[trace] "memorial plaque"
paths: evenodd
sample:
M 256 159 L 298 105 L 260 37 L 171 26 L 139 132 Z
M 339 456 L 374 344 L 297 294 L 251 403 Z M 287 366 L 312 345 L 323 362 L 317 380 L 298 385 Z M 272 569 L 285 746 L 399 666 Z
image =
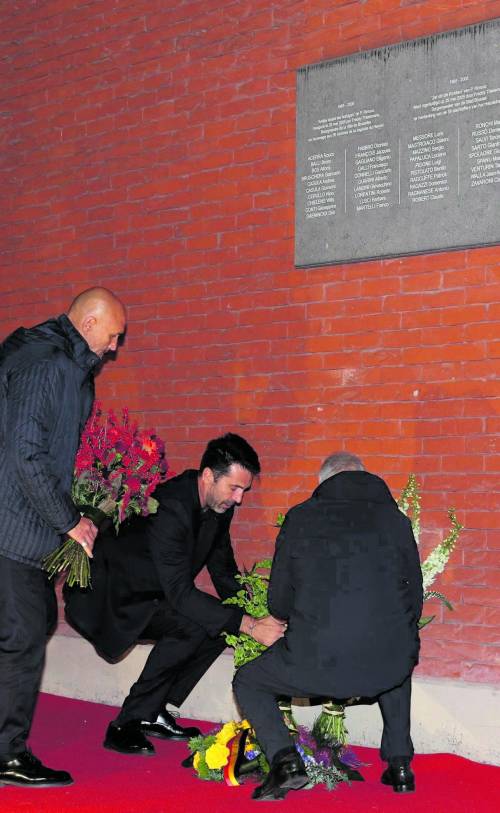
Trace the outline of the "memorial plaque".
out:
M 297 75 L 297 140 L 295 261 L 297 266 L 312 266 L 500 243 L 500 19 L 482 24 L 302 68 Z

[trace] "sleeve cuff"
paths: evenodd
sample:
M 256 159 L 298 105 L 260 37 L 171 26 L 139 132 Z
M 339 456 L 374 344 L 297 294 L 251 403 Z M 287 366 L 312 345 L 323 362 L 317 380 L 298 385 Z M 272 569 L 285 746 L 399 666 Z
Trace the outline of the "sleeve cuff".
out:
M 224 626 L 224 631 L 229 634 L 238 634 L 243 616 L 245 612 L 240 608 L 234 608 L 231 616 L 228 621 Z

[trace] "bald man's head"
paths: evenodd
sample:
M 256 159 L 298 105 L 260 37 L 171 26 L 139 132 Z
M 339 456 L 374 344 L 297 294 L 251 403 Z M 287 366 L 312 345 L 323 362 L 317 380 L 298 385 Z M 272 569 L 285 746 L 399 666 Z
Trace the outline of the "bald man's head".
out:
M 94 287 L 80 293 L 71 304 L 67 314 L 73 325 L 87 342 L 91 350 L 102 358 L 105 353 L 116 350 L 120 335 L 124 332 L 126 324 L 125 308 L 119 299 L 108 289 L 101 287 Z

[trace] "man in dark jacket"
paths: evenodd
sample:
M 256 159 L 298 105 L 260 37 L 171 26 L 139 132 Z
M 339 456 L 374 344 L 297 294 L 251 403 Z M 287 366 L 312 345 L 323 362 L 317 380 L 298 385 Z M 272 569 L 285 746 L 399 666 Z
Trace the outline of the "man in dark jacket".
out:
M 55 594 L 41 566 L 42 559 L 53 551 L 65 535 L 72 536 L 90 555 L 97 530 L 90 520 L 81 517 L 71 499 L 71 488 L 74 460 L 81 432 L 91 409 L 94 394 L 93 373 L 106 352 L 116 350 L 118 338 L 125 328 L 124 308 L 118 299 L 106 289 L 94 288 L 84 292 L 75 299 L 67 313 L 30 329 L 20 328 L 10 335 L 0 347 L 0 755 L 0 783 L 27 786 L 49 786 L 69 784 L 72 780 L 68 773 L 47 768 L 26 747 L 43 667 L 47 632 L 56 620 Z
M 414 776 L 409 766 L 414 752 L 410 732 L 411 673 L 418 660 L 419 647 L 418 624 L 422 606 L 422 578 L 418 552 L 409 520 L 401 513 L 383 480 L 365 471 L 359 457 L 341 452 L 328 458 L 320 470 L 320 484 L 310 499 L 290 510 L 279 534 L 270 578 L 268 603 L 271 614 L 288 622 L 286 636 L 255 660 L 240 668 L 234 679 L 234 689 L 242 711 L 253 726 L 272 768 L 265 782 L 253 793 L 256 800 L 282 798 L 290 788 L 301 788 L 307 781 L 305 770 L 277 707 L 277 696 L 315 697 L 324 696 L 342 700 L 352 697 L 377 698 L 383 718 L 381 757 L 390 763 L 381 780 L 400 792 L 414 790 Z
M 271 617 L 256 621 L 235 606 L 223 605 L 221 600 L 234 595 L 241 587 L 235 578 L 238 573 L 232 549 L 229 530 L 235 506 L 240 505 L 254 478 L 261 470 L 255 450 L 240 436 L 229 433 L 208 443 L 198 470 L 189 470 L 159 486 L 154 495 L 159 501 L 158 513 L 122 525 L 117 537 L 112 531 L 99 536 L 92 565 L 92 590 L 65 589 L 66 613 L 69 622 L 95 645 L 98 652 L 109 659 L 119 658 L 138 640 L 152 639 L 156 642 L 137 681 L 132 687 L 116 720 L 108 726 L 104 747 L 126 754 L 152 755 L 155 748 L 144 734 L 165 739 L 187 739 L 200 733 L 196 728 L 182 728 L 166 708 L 167 703 L 179 707 L 209 667 L 226 646 L 220 632 L 246 632 L 268 647 L 284 634 L 284 625 Z M 220 598 L 198 589 L 193 582 L 205 564 Z

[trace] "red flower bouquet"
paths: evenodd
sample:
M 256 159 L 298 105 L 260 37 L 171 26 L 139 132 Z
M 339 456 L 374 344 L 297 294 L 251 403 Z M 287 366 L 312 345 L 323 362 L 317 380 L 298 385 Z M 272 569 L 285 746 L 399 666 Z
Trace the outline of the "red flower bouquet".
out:
M 152 432 L 140 430 L 137 423 L 130 423 L 128 410 L 123 408 L 121 422 L 111 410 L 105 417 L 97 403 L 84 430 L 76 457 L 72 489 L 72 498 L 82 515 L 88 516 L 97 526 L 106 517 L 112 519 L 116 531 L 125 519 L 133 514 L 146 516 L 157 511 L 158 503 L 152 495 L 156 487 L 170 476 L 163 441 Z M 66 580 L 69 586 L 76 584 L 86 588 L 90 582 L 90 569 L 88 557 L 80 544 L 69 537 L 59 548 L 45 559 L 43 565 L 51 577 L 62 570 L 68 570 Z

